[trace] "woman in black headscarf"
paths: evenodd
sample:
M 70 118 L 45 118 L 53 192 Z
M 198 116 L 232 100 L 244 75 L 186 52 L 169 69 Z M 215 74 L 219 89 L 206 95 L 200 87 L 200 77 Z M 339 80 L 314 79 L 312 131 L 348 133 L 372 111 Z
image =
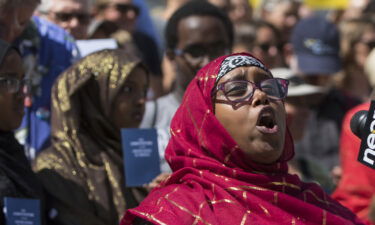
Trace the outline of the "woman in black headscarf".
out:
M 29 163 L 24 154 L 23 148 L 14 137 L 13 130 L 19 127 L 23 117 L 24 109 L 23 104 L 25 96 L 23 92 L 24 86 L 24 73 L 22 67 L 21 57 L 18 51 L 6 42 L 0 40 L 0 127 L 0 207 L 3 208 L 4 202 L 4 197 L 29 198 L 38 199 L 42 199 L 42 189 L 38 182 L 36 177 L 32 171 Z M 3 210 L 0 210 L 0 224 L 5 224 Z

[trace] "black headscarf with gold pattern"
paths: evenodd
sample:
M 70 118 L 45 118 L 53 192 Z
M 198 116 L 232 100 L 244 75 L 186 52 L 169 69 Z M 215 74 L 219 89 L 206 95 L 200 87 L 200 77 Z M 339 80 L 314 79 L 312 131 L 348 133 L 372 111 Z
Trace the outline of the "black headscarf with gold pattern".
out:
M 104 50 L 88 56 L 70 68 L 59 77 L 52 90 L 52 147 L 42 152 L 37 158 L 35 168 L 46 187 L 53 200 L 50 204 L 57 210 L 57 216 L 55 220 L 63 224 L 88 224 L 92 225 L 99 224 L 118 224 L 120 217 L 126 208 L 134 207 L 143 198 L 138 195 L 140 190 L 125 188 L 121 147 L 120 130 L 110 121 L 110 114 L 114 100 L 119 91 L 134 68 L 142 65 L 138 58 L 128 54 L 122 50 Z

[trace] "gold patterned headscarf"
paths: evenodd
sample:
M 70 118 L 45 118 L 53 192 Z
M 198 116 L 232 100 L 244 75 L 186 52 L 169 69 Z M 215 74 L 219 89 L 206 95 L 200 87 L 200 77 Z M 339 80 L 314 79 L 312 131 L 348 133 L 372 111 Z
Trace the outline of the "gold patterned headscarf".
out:
M 126 208 L 134 207 L 140 199 L 136 190 L 124 188 L 123 162 L 122 158 L 120 132 L 110 119 L 110 115 L 114 100 L 129 75 L 136 66 L 143 66 L 138 59 L 122 50 L 104 50 L 88 56 L 70 68 L 59 77 L 52 90 L 52 146 L 40 154 L 37 159 L 35 168 L 51 196 L 53 196 L 51 204 L 59 212 L 56 220 L 65 221 L 74 221 L 79 224 L 118 224 L 119 218 Z M 62 190 L 56 191 L 57 186 Z

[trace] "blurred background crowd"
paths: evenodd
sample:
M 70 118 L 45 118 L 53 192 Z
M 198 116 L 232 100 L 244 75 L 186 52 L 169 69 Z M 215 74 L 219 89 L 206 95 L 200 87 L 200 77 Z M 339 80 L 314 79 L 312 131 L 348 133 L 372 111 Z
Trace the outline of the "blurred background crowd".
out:
M 1 146 L 7 158 L 11 147 L 25 152 L 26 156 L 14 155 L 19 173 L 5 182 L 21 180 L 30 169 L 24 162 L 29 162 L 41 183 L 39 188 L 31 179 L 12 186 L 21 196 L 30 197 L 42 195 L 36 189 L 45 189 L 49 220 L 57 224 L 117 224 L 125 208 L 135 207 L 148 191 L 142 188 L 120 188 L 124 178 L 122 162 L 121 143 L 118 130 L 123 127 L 157 128 L 162 172 L 167 174 L 171 171 L 163 157 L 165 148 L 168 143 L 170 122 L 182 100 L 183 93 L 198 70 L 216 57 L 233 52 L 249 52 L 262 61 L 275 76 L 290 80 L 289 93 L 286 100 L 287 122 L 295 143 L 295 156 L 289 165 L 290 173 L 297 174 L 304 181 L 317 182 L 338 201 L 369 223 L 374 224 L 375 198 L 375 172 L 356 161 L 361 140 L 351 133 L 349 125 L 351 116 L 360 109 L 368 109 L 375 85 L 375 0 L 333 0 L 329 1 L 295 0 L 207 0 L 213 8 L 185 4 L 192 2 L 207 2 L 199 0 L 0 0 L 0 37 L 2 41 L 0 75 L 0 124 Z M 117 50 L 102 50 L 86 57 L 81 42 L 100 39 L 112 39 L 116 44 Z M 3 185 L 2 192 L 8 193 L 9 186 Z M 22 107 L 14 106 L 20 102 L 24 102 Z M 16 139 L 10 138 L 14 132 Z M 26 186 L 20 189 L 16 185 Z

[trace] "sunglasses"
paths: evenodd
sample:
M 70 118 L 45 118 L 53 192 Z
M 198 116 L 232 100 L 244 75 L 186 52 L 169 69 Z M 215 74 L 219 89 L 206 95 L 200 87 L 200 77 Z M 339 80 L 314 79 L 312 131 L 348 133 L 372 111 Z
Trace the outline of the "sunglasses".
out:
M 83 24 L 87 24 L 90 22 L 91 18 L 92 17 L 88 14 L 84 13 L 69 13 L 57 12 L 53 12 L 55 18 L 60 21 L 63 22 L 68 22 L 75 18 L 79 21 L 79 23 Z
M 189 46 L 183 50 L 179 49 L 175 49 L 174 51 L 175 55 L 179 56 L 183 56 L 187 59 L 195 64 L 202 62 L 207 55 L 210 59 L 214 59 L 218 57 L 223 55 L 228 54 L 229 50 L 227 49 L 230 49 L 224 45 L 226 44 L 219 43 L 221 44 L 216 44 L 209 46 L 205 46 L 197 45 Z
M 233 108 L 237 108 L 245 104 L 250 103 L 253 95 L 256 89 L 258 89 L 267 94 L 268 98 L 276 100 L 281 100 L 287 97 L 289 81 L 285 79 L 279 78 L 271 78 L 256 83 L 244 80 L 230 80 L 217 85 L 212 94 L 213 97 L 218 91 L 222 91 L 226 99 L 227 100 L 221 100 L 215 99 L 215 102 L 218 103 L 230 104 Z
M 280 50 L 282 49 L 282 45 L 280 44 L 277 45 L 269 43 L 260 43 L 256 46 L 259 46 L 260 49 L 265 52 L 268 52 L 271 47 L 276 47 L 276 49 Z

